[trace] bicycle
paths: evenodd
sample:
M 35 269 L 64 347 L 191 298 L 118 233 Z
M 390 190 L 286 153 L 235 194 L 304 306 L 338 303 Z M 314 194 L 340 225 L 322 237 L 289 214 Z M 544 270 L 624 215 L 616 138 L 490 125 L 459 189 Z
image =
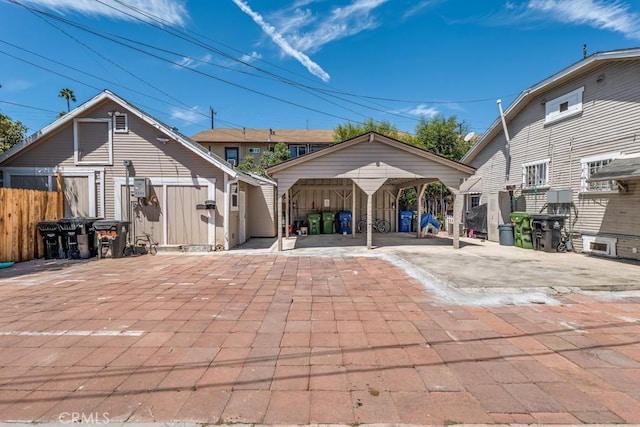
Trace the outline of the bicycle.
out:
M 388 233 L 391 229 L 391 225 L 389 221 L 382 219 L 376 219 L 376 221 L 372 223 L 372 229 L 377 232 L 384 233 Z M 363 219 L 358 222 L 357 227 L 357 232 L 361 233 L 365 232 L 367 228 L 367 220 Z
M 153 255 L 157 254 L 157 247 L 159 243 L 155 240 L 151 234 L 144 232 L 143 231 L 143 235 L 136 236 L 135 243 L 135 249 L 132 253 L 140 253 L 145 254 L 149 253 L 149 254 Z

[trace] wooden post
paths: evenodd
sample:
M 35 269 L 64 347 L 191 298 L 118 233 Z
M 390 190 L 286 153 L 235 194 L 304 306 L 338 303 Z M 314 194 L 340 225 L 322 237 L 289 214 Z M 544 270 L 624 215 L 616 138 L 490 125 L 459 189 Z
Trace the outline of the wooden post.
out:
M 278 241 L 277 248 L 278 252 L 283 250 L 282 237 L 282 225 L 283 215 L 282 202 L 283 204 L 282 196 L 278 195 L 277 200 L 277 237 Z
M 351 238 L 355 238 L 357 230 L 356 231 L 357 224 L 356 215 L 356 185 L 354 181 L 352 181 L 352 221 L 351 226 L 352 234 Z
M 56 175 L 56 180 L 58 197 L 56 213 L 58 218 L 62 218 L 64 215 L 64 199 L 63 178 L 61 172 L 58 171 Z

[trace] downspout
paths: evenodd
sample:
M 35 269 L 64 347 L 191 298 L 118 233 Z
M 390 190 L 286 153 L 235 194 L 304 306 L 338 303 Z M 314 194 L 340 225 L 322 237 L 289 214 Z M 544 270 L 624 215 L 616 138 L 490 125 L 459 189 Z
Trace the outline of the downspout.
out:
M 501 99 L 498 99 L 497 102 L 499 112 L 502 124 L 506 142 L 505 149 L 506 168 L 505 169 L 505 184 L 508 184 L 510 172 L 510 164 L 511 160 L 510 151 L 510 137 L 509 135 L 505 117 L 502 107 L 502 103 Z

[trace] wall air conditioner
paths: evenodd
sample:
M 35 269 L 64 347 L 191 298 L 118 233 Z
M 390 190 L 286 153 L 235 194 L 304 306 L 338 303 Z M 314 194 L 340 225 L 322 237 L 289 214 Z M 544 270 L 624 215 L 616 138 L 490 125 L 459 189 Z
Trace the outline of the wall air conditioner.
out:
M 230 159 L 226 161 L 231 165 L 229 166 L 236 167 L 237 165 L 237 160 L 235 159 Z

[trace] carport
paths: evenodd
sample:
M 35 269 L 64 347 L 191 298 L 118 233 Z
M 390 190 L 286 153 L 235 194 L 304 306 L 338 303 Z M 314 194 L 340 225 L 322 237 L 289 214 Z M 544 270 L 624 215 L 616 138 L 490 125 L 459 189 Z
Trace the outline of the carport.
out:
M 367 218 L 367 249 L 373 248 L 372 222 L 379 218 L 390 218 L 396 232 L 399 209 L 398 203 L 404 189 L 415 188 L 419 194 L 418 207 L 418 221 L 422 214 L 422 195 L 427 184 L 439 181 L 449 188 L 454 198 L 453 247 L 459 249 L 460 223 L 462 219 L 463 199 L 460 193 L 460 184 L 475 172 L 474 168 L 374 132 L 370 132 L 313 153 L 290 160 L 267 169 L 267 173 L 277 184 L 278 250 L 282 250 L 283 225 L 287 225 L 283 235 L 288 238 L 293 212 L 299 215 L 324 209 L 350 208 L 352 212 L 352 228 L 354 234 L 358 220 L 357 211 Z M 421 237 L 421 231 L 418 225 L 415 237 Z

